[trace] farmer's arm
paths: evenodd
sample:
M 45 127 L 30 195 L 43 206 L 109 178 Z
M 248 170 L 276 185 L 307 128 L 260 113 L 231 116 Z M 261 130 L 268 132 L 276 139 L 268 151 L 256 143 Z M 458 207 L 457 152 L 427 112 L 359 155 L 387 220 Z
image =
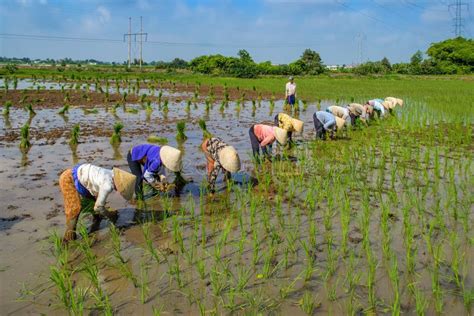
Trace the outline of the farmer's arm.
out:
M 266 136 L 262 141 L 260 144 L 261 147 L 264 147 L 274 142 L 275 140 L 275 136 L 270 134 L 271 135 Z
M 325 130 L 328 130 L 334 126 L 336 122 L 335 121 L 334 119 L 330 119 L 332 120 L 328 120 L 323 126 Z
M 105 207 L 106 202 L 109 195 L 114 189 L 113 179 L 111 178 L 109 179 L 103 179 L 102 183 L 101 183 L 97 198 L 94 207 L 94 211 L 98 212 L 104 209 Z
M 148 183 L 152 185 L 156 184 L 160 182 L 165 182 L 166 178 L 164 174 L 164 169 L 162 165 L 161 161 L 152 161 L 148 166 L 143 175 L 143 177 Z

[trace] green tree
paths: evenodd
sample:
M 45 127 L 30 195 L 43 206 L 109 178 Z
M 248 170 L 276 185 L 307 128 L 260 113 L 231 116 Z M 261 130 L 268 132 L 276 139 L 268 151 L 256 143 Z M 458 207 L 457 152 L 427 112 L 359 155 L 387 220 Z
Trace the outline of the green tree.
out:
M 244 50 L 246 49 L 242 49 L 238 51 L 238 55 L 241 60 L 241 61 L 245 62 L 254 63 L 254 62 L 251 56 L 248 51 Z
M 301 68 L 302 72 L 308 74 L 318 74 L 322 73 L 326 70 L 325 69 L 320 56 L 318 53 L 310 49 L 306 49 L 303 53 L 300 58 L 296 63 L 298 63 Z
M 412 66 L 419 66 L 423 60 L 423 53 L 419 50 L 411 57 L 410 62 Z
M 386 69 L 387 72 L 392 70 L 392 67 L 390 62 L 387 57 L 384 57 L 381 61 L 382 66 Z

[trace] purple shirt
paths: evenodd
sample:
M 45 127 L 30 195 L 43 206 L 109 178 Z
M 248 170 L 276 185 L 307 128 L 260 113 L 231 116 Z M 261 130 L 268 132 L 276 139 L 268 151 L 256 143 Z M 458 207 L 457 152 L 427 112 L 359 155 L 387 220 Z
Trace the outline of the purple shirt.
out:
M 139 161 L 146 157 L 146 161 L 144 165 L 143 174 L 144 174 L 148 171 L 149 173 L 156 174 L 161 170 L 162 164 L 160 157 L 160 147 L 156 145 L 147 144 L 138 145 L 133 147 L 131 151 L 131 156 L 133 161 Z

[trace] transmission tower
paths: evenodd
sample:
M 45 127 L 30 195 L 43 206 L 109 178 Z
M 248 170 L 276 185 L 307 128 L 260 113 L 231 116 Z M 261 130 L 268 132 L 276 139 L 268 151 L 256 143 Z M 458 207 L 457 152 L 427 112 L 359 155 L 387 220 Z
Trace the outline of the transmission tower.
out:
M 139 63 L 141 69 L 142 66 L 142 58 L 143 40 L 143 36 L 145 36 L 145 43 L 147 40 L 148 33 L 144 32 L 143 33 L 142 21 L 142 17 L 140 17 L 140 32 L 136 33 L 132 33 L 131 22 L 131 17 L 129 17 L 129 32 L 123 35 L 124 37 L 124 43 L 126 38 L 128 38 L 128 68 L 132 67 L 131 66 L 131 49 L 132 35 L 135 43 L 137 42 L 137 36 L 139 36 L 140 52 L 140 58 Z
M 358 33 L 356 37 L 358 48 L 358 63 L 361 64 L 364 62 L 364 52 L 366 36 L 365 33 L 361 32 L 362 33 Z
M 469 4 L 465 2 L 462 2 L 462 0 L 455 0 L 450 4 L 449 5 L 449 10 L 454 7 L 455 15 L 453 19 L 454 33 L 456 37 L 462 36 L 464 27 L 464 19 L 462 18 L 462 14 L 463 8 L 467 8 L 468 11 L 469 9 Z

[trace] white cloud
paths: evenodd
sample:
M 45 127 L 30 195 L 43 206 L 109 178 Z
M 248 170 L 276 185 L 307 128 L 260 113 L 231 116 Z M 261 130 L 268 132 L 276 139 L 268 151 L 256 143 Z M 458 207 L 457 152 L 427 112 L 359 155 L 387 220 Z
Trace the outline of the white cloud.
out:
M 97 11 L 99 15 L 99 19 L 100 23 L 104 24 L 110 21 L 111 16 L 110 12 L 107 8 L 103 6 L 99 6 L 97 9 Z
M 94 32 L 99 30 L 103 28 L 111 19 L 111 14 L 109 10 L 104 6 L 98 6 L 94 13 L 89 15 L 82 18 L 81 24 L 84 30 L 88 32 Z

